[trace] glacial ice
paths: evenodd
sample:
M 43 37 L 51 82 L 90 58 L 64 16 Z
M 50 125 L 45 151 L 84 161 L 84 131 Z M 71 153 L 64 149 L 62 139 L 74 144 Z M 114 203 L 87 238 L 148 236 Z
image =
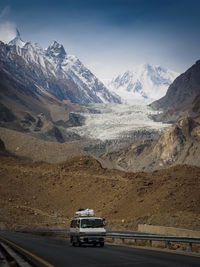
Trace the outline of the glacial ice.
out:
M 127 138 L 132 135 L 136 131 L 156 131 L 161 132 L 170 126 L 170 124 L 164 124 L 161 122 L 156 122 L 152 120 L 149 116 L 159 112 L 154 110 L 148 106 L 140 105 L 131 105 L 109 104 L 91 104 L 90 107 L 98 112 L 94 113 L 80 113 L 85 119 L 85 125 L 77 127 L 68 128 L 67 132 L 68 131 L 73 132 L 83 137 L 94 139 L 98 139 L 102 141 L 120 139 L 124 137 Z

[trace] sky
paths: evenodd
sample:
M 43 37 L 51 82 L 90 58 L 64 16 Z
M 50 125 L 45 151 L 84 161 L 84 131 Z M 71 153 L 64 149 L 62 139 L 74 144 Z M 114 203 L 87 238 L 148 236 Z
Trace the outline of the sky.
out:
M 45 48 L 55 40 L 63 44 L 67 53 L 75 55 L 99 78 L 104 81 L 111 79 L 119 74 L 132 69 L 140 64 L 149 63 L 155 65 L 160 65 L 180 73 L 186 70 L 200 58 L 200 18 L 199 14 L 200 6 L 200 0 L 58 0 L 54 1 L 50 0 L 0 0 L 0 40 L 7 42 L 15 36 L 15 28 L 17 27 L 21 35 L 22 40 L 36 42 Z

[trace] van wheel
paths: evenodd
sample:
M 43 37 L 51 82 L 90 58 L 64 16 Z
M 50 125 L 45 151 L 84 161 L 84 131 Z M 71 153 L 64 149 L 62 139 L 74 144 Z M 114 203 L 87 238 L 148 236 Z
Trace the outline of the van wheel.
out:
M 75 238 L 71 237 L 71 240 L 70 240 L 72 244 L 72 246 L 75 246 L 76 242 L 75 244 L 74 239 Z
M 100 247 L 104 247 L 104 242 L 101 242 L 100 245 Z

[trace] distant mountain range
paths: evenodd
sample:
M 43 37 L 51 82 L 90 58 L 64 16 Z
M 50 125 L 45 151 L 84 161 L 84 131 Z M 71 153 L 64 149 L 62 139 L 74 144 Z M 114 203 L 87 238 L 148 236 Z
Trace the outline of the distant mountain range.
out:
M 108 88 L 113 92 L 117 94 L 122 98 L 123 102 L 130 104 L 149 104 L 153 101 L 158 99 L 164 96 L 169 86 L 179 74 L 179 73 L 170 70 L 159 66 L 155 66 L 148 64 L 144 64 L 139 66 L 132 71 L 127 71 L 113 79 L 107 83 Z
M 111 102 L 116 103 L 121 103 L 120 98 L 109 91 L 96 77 L 90 70 L 86 68 L 76 56 L 67 54 L 63 46 L 55 41 L 46 49 L 44 49 L 37 44 L 29 42 L 23 42 L 18 31 L 17 32 L 17 36 L 9 43 L 5 53 L 5 61 L 11 61 L 16 68 L 13 68 L 12 76 L 17 78 L 16 73 L 20 71 L 17 64 L 19 60 L 23 61 L 24 69 L 23 71 L 27 73 L 25 82 L 27 82 L 36 87 L 38 91 L 45 90 L 52 94 L 61 100 L 69 100 L 74 103 L 84 104 L 93 103 L 107 103 Z M 17 54 L 19 58 L 16 57 Z
M 173 81 L 177 77 L 178 73 L 172 71 L 159 66 L 153 66 L 149 64 L 141 65 L 133 71 L 128 71 L 112 80 L 106 87 L 90 70 L 86 68 L 76 56 L 68 54 L 62 45 L 55 41 L 45 50 L 36 43 L 26 42 L 22 41 L 21 36 L 17 30 L 16 37 L 6 45 L 1 42 L 1 55 L 0 72 L 4 75 L 9 75 L 15 81 L 16 85 L 20 82 L 27 88 L 31 90 L 32 95 L 36 93 L 43 94 L 46 92 L 54 96 L 59 100 L 68 100 L 74 103 L 80 104 L 99 103 L 110 103 L 147 104 L 164 96 L 168 87 Z

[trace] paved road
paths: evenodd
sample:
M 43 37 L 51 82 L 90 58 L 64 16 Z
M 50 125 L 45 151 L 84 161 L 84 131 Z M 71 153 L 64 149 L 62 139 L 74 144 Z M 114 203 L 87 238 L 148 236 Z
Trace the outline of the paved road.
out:
M 187 267 L 200 266 L 200 258 L 196 257 L 187 256 L 170 253 L 147 250 L 126 247 L 107 245 L 103 248 L 90 246 L 76 247 L 71 246 L 68 240 L 57 238 L 10 232 L 5 232 L 0 232 L 0 239 L 2 237 L 10 241 L 32 253 L 33 255 L 38 257 L 37 266 L 50 266 L 52 265 L 58 267 L 123 267 L 130 267 L 134 266 L 143 267 L 149 266 L 156 267 Z M 42 259 L 44 264 L 39 263 Z

